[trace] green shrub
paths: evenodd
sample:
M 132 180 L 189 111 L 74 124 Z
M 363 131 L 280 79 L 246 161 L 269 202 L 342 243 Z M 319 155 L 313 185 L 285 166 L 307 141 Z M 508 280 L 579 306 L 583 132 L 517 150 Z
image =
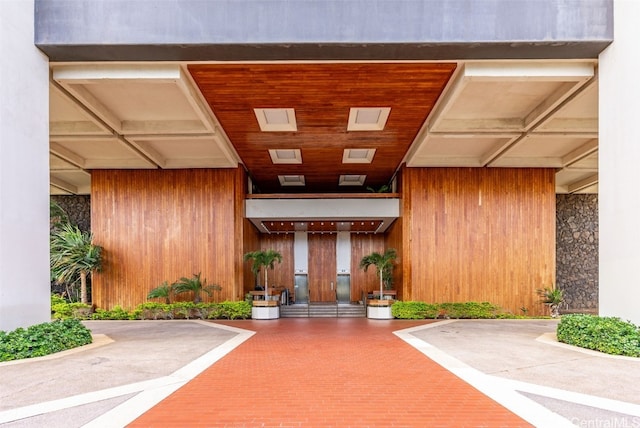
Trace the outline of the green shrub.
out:
M 463 303 L 443 303 L 439 305 L 440 312 L 439 316 L 443 318 L 462 319 L 491 319 L 496 318 L 497 314 L 500 310 L 499 307 L 488 302 L 465 302 Z
M 57 319 L 67 319 L 71 318 L 82 319 L 89 319 L 92 309 L 90 305 L 78 302 L 70 303 L 58 295 L 51 294 L 51 310 L 52 318 Z
M 438 306 L 435 304 L 428 304 L 424 302 L 414 301 L 409 301 L 405 302 L 397 301 L 393 303 L 391 308 L 392 314 L 394 318 L 403 319 L 417 319 L 436 318 L 438 314 Z
M 563 315 L 557 329 L 557 336 L 559 341 L 565 343 L 610 354 L 640 357 L 640 329 L 633 324 L 614 317 L 602 317 L 578 314 Z
M 106 310 L 98 308 L 91 316 L 91 319 L 96 320 L 127 320 L 132 319 L 132 315 L 128 311 L 124 309 L 119 305 L 115 305 L 111 310 Z
M 0 330 L 0 361 L 6 361 L 43 356 L 91 343 L 92 339 L 90 331 L 76 319 L 65 319 L 34 325 L 25 329 L 20 328 L 8 333 Z
M 395 318 L 404 319 L 448 318 L 455 319 L 492 319 L 500 317 L 503 318 L 507 316 L 502 314 L 499 307 L 488 302 L 484 302 L 480 303 L 476 302 L 452 303 L 431 304 L 413 301 L 405 302 L 396 301 L 392 306 L 392 314 Z
M 208 319 L 228 319 L 232 320 L 237 319 L 246 319 L 251 317 L 252 308 L 252 304 L 245 301 L 225 301 L 217 305 L 217 309 L 215 313 L 209 314 Z
M 131 316 L 132 319 L 147 320 L 151 319 L 155 320 L 160 319 L 170 319 L 173 315 L 170 304 L 161 303 L 155 302 L 147 302 L 139 305 L 132 311 Z

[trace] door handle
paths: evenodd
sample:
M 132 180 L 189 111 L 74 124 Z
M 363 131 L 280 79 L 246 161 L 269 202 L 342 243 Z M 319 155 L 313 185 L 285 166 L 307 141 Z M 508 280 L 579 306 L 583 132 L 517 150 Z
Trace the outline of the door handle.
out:
M 329 284 L 331 284 L 331 290 L 334 290 L 334 282 L 333 281 Z

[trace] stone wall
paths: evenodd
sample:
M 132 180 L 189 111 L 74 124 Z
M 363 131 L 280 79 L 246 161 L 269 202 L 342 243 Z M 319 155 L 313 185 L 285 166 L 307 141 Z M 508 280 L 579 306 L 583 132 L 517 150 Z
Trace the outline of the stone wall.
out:
M 90 231 L 91 216 L 90 203 L 90 195 L 56 195 L 51 197 L 51 199 L 58 203 L 62 209 L 66 212 L 72 224 L 77 225 L 80 230 L 85 231 Z
M 556 284 L 564 293 L 568 311 L 598 312 L 598 194 L 577 194 L 573 195 L 559 194 L 556 197 L 556 270 Z

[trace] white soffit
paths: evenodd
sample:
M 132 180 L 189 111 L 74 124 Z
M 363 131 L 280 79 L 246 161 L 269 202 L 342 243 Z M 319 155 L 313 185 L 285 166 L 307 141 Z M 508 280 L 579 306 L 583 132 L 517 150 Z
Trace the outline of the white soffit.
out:
M 390 107 L 361 107 L 359 108 L 350 108 L 350 111 L 348 121 L 347 131 L 380 131 L 384 129 L 391 109 Z
M 261 130 L 262 132 L 293 132 L 297 131 L 297 126 L 295 114 L 295 110 L 292 108 L 257 108 L 253 110 Z
M 342 163 L 371 163 L 375 155 L 376 149 L 344 149 Z
M 302 158 L 300 149 L 269 149 L 269 153 L 273 164 L 302 164 Z
M 376 233 L 384 232 L 399 216 L 400 210 L 399 198 L 371 199 L 346 199 L 245 199 L 245 216 L 259 228 L 262 221 L 318 221 L 324 219 L 342 221 L 353 221 L 379 220 L 383 222 Z
M 303 175 L 280 175 L 278 176 L 280 183 L 281 186 L 305 186 L 305 179 Z
M 88 65 L 67 65 L 53 67 L 53 80 L 59 84 L 88 109 L 119 134 L 126 135 L 173 133 L 215 133 L 215 126 L 205 108 L 197 98 L 188 78 L 179 65 L 146 64 Z
M 550 62 L 533 61 L 525 62 L 466 63 L 429 119 L 429 132 L 514 131 L 525 131 L 534 125 L 551 112 L 595 75 L 595 65 L 591 62 Z

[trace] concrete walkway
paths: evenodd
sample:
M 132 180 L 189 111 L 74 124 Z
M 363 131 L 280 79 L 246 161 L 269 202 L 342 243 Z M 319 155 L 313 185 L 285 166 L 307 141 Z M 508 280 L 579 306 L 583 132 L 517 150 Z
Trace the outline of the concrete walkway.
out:
M 427 407 L 438 397 L 439 411 L 451 405 L 452 412 L 431 426 L 550 426 L 629 427 L 640 426 L 640 359 L 613 357 L 562 345 L 553 340 L 556 322 L 551 320 L 491 320 L 420 322 L 355 319 L 283 319 L 271 321 L 239 321 L 220 323 L 193 321 L 94 321 L 85 323 L 98 337 L 97 343 L 74 352 L 22 362 L 0 364 L 0 424 L 4 427 L 120 427 L 136 421 L 137 426 L 279 426 L 286 418 L 290 426 L 319 426 L 319 421 L 290 406 L 303 397 L 301 385 L 313 385 L 313 375 L 321 376 L 323 364 L 330 369 L 347 360 L 339 377 L 344 381 L 336 399 L 325 397 L 323 410 L 330 411 L 357 397 L 358 408 L 341 411 L 340 418 L 323 419 L 322 426 L 389 426 L 389 420 L 397 426 L 424 426 L 424 419 L 436 414 Z M 240 369 L 247 356 L 258 357 L 266 351 L 283 379 L 282 387 L 292 389 L 285 401 L 284 390 L 273 397 L 264 389 L 255 394 L 236 388 L 256 373 Z M 451 397 L 465 396 L 479 402 L 475 389 L 489 400 L 480 411 L 466 412 L 477 415 L 479 419 L 458 419 L 460 402 Z M 243 419 L 257 400 L 265 401 L 283 421 Z M 204 418 L 193 403 L 204 403 L 203 409 L 236 407 L 241 411 L 235 420 L 220 421 L 220 411 Z M 363 376 L 382 386 L 387 395 L 354 390 Z M 391 375 L 382 373 L 377 366 L 383 353 L 393 355 L 388 364 L 398 364 Z M 436 384 L 432 374 L 441 372 L 429 359 L 435 361 L 456 376 L 442 375 Z M 377 406 L 400 398 L 406 402 L 389 411 Z M 481 419 L 486 408 L 494 415 L 504 415 L 504 420 Z M 350 354 L 333 356 L 336 343 Z M 437 385 L 427 392 L 420 392 L 418 384 Z M 182 412 L 165 413 L 173 401 Z M 371 341 L 385 344 L 373 350 L 365 348 Z M 414 379 L 425 373 L 432 375 L 424 383 Z M 361 418 L 382 410 L 372 422 Z M 412 419 L 402 419 L 406 409 L 412 409 Z M 199 384 L 198 396 L 185 394 Z M 364 367 L 370 375 L 362 376 L 355 370 Z M 295 367 L 308 367 L 304 373 L 294 371 Z M 318 391 L 336 387 L 320 384 Z M 405 379 L 403 366 L 412 369 Z M 351 357 L 360 351 L 358 362 Z M 500 410 L 489 406 L 498 402 Z M 416 409 L 407 404 L 419 402 Z

